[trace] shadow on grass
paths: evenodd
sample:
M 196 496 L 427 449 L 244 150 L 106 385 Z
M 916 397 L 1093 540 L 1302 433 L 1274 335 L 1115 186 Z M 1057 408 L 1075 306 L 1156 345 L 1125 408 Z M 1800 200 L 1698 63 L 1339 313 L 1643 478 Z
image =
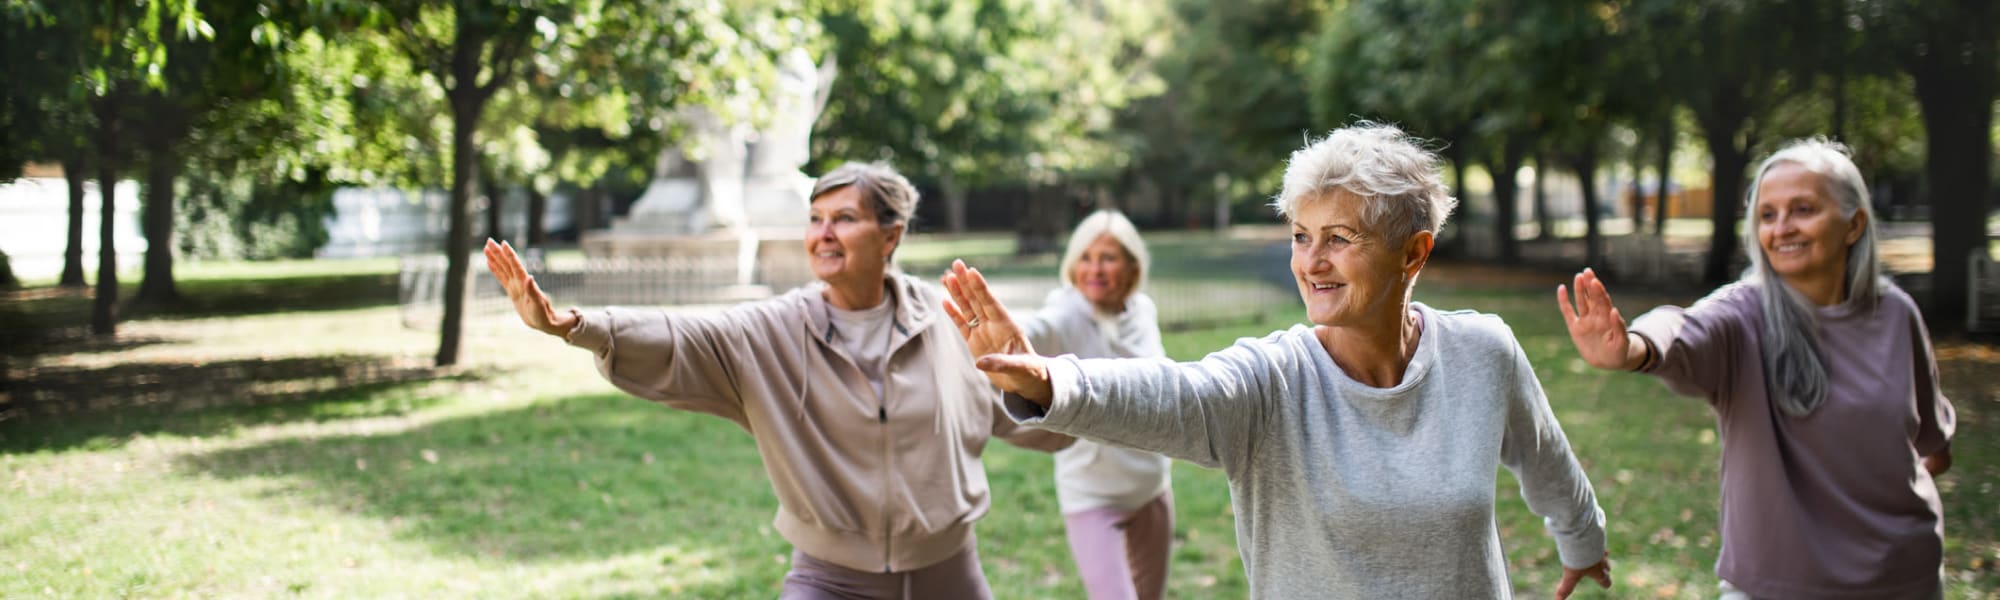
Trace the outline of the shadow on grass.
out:
M 775 505 L 754 444 L 741 430 L 722 420 L 669 410 L 619 394 L 566 397 L 525 407 L 444 420 L 392 433 L 304 436 L 184 458 L 176 468 L 216 478 L 271 478 L 268 495 L 318 504 L 388 522 L 401 534 L 447 553 L 520 561 L 578 561 L 657 552 L 658 576 L 672 580 L 677 572 L 732 570 L 719 589 L 682 589 L 674 594 L 708 597 L 771 596 L 786 566 L 772 559 L 790 547 L 768 527 Z
M 397 302 L 397 273 L 379 274 L 321 275 L 306 277 L 275 277 L 248 279 L 227 279 L 187 281 L 180 284 L 181 302 L 169 307 L 129 306 L 129 316 L 163 319 L 180 319 L 237 316 L 283 312 L 339 310 L 388 305 Z
M 120 305 L 118 316 L 120 322 L 143 318 L 173 320 L 308 311 L 341 310 L 388 305 L 397 302 L 397 277 L 395 273 L 240 279 L 195 280 L 180 282 L 181 302 L 171 306 L 150 306 L 132 302 L 128 295 Z M 0 355 L 24 356 L 57 352 L 100 352 L 120 350 L 161 341 L 123 337 L 104 339 L 91 335 L 89 327 L 93 295 L 88 288 L 45 287 L 0 293 Z M 129 295 L 137 289 L 128 285 L 124 291 Z
M 200 363 L 164 362 L 134 362 L 98 368 L 42 367 L 8 369 L 6 380 L 0 380 L 0 451 L 58 450 L 79 446 L 116 445 L 133 436 L 157 433 L 202 436 L 225 432 L 241 426 L 301 419 L 320 419 L 406 412 L 437 401 L 414 388 L 437 380 L 477 378 L 473 373 L 447 374 L 415 360 L 361 355 L 334 355 L 313 357 L 232 360 Z

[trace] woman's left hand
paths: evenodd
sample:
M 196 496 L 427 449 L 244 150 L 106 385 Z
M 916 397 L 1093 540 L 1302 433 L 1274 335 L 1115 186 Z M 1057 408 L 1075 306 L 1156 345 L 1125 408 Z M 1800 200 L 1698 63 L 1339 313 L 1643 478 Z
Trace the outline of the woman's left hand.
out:
M 969 345 L 972 354 L 976 357 L 992 354 L 1032 354 L 1033 350 L 1024 332 L 1013 322 L 1007 309 L 992 295 L 982 274 L 964 264 L 962 260 L 955 260 L 950 271 L 943 276 L 942 281 L 951 298 L 943 307 Z
M 1028 339 L 1000 302 L 994 298 L 980 272 L 955 259 L 951 270 L 941 278 L 951 298 L 942 305 L 965 339 L 978 367 L 1002 390 L 1014 393 L 1045 407 L 1050 404 L 1053 395 L 1045 358 L 1035 355 Z
M 1564 600 L 1572 594 L 1580 580 L 1587 576 L 1598 583 L 1603 588 L 1608 589 L 1612 584 L 1609 574 L 1610 568 L 1607 555 L 1606 559 L 1601 559 L 1598 563 L 1582 569 L 1573 569 L 1563 566 L 1563 576 L 1555 594 L 1556 600 Z

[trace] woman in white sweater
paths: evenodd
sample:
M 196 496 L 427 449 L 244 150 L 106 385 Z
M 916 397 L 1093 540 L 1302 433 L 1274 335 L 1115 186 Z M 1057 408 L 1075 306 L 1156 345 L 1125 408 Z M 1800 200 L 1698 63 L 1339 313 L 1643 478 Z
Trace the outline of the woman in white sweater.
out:
M 1410 300 L 1413 286 L 1455 201 L 1444 187 L 1438 159 L 1393 127 L 1364 124 L 1335 131 L 1292 155 L 1277 206 L 1292 229 L 1290 267 L 1312 324 L 1240 341 L 1197 362 L 1177 364 L 1167 359 L 1041 358 L 977 274 L 960 263 L 944 279 L 954 301 L 945 308 L 977 357 L 977 366 L 1007 393 L 1007 411 L 1018 420 L 1084 438 L 1143 449 L 1222 469 L 1230 480 L 1238 543 L 1253 598 L 1507 598 L 1512 593 L 1494 514 L 1498 467 L 1514 471 L 1529 509 L 1542 516 L 1556 543 L 1563 574 L 1554 596 L 1567 597 L 1584 576 L 1609 586 L 1602 510 L 1519 344 L 1499 317 L 1468 311 L 1441 311 Z
M 1090 599 L 1096 600 L 1159 599 L 1164 592 L 1174 520 L 1168 458 L 1156 453 L 1081 440 L 1054 455 L 1057 489 L 1070 547 Z M 1138 358 L 1163 356 L 1155 305 L 1141 290 L 1149 264 L 1147 249 L 1135 226 L 1119 212 L 1106 210 L 1090 214 L 1073 231 L 1059 269 L 1062 286 L 1050 293 L 1041 310 L 1016 321 L 1038 352 L 1050 356 L 1070 354 L 1083 358 Z

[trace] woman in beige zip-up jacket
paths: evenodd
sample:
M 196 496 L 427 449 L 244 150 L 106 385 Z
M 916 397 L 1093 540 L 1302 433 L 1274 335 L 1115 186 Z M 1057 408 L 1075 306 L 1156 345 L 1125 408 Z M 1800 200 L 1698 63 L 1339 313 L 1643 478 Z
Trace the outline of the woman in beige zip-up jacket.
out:
M 941 311 L 942 291 L 888 267 L 918 198 L 908 181 L 883 165 L 847 164 L 820 178 L 813 191 L 806 246 L 817 282 L 771 299 L 743 304 L 713 316 L 676 315 L 657 310 L 612 309 L 556 312 L 508 245 L 487 242 L 487 261 L 527 324 L 594 353 L 601 374 L 624 391 L 671 407 L 723 417 L 752 434 L 780 505 L 774 526 L 796 549 L 780 598 L 990 598 L 975 549 L 973 524 L 989 511 L 989 489 L 980 457 L 991 435 L 1026 448 L 1052 452 L 1068 445 L 1072 438 L 1016 425 L 999 409 L 999 393 L 973 365 L 968 347 Z

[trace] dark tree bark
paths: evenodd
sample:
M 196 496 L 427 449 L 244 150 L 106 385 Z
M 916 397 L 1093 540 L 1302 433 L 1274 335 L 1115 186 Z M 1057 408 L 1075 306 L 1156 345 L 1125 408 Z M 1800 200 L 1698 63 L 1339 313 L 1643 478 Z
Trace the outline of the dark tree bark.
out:
M 529 246 L 539 247 L 547 244 L 546 222 L 545 215 L 547 208 L 547 196 L 532 185 L 527 185 L 526 190 L 528 195 L 526 240 Z
M 180 169 L 179 159 L 173 156 L 172 143 L 152 139 L 147 145 L 145 196 L 142 217 L 144 234 L 147 240 L 142 281 L 136 299 L 138 303 L 151 306 L 169 306 L 179 302 L 180 297 L 174 278 L 173 269 L 174 182 Z
M 1643 187 L 1643 180 L 1644 158 L 1643 153 L 1638 150 L 1644 146 L 1642 142 L 1634 145 L 1631 163 L 1632 177 L 1630 183 L 1631 198 L 1629 204 L 1633 233 L 1643 231 L 1645 216 L 1645 195 Z
M 1497 240 L 1500 261 L 1511 264 L 1519 260 L 1518 241 L 1515 236 L 1518 199 L 1518 185 L 1514 178 L 1525 158 L 1525 142 L 1518 136 L 1510 136 L 1489 165 L 1492 175 L 1496 215 L 1494 226 Z
M 939 180 L 946 211 L 946 220 L 948 231 L 955 233 L 964 233 L 967 229 L 967 195 L 965 189 L 956 181 L 955 177 L 949 169 L 940 171 Z
M 1657 168 L 1658 182 L 1653 222 L 1655 235 L 1664 237 L 1664 227 L 1668 217 L 1668 204 L 1672 183 L 1671 166 L 1676 136 L 1674 119 L 1670 115 L 1662 120 L 1660 137 L 1656 140 L 1658 164 Z
M 1598 144 L 1595 140 L 1579 144 L 1577 153 L 1572 160 L 1572 166 L 1581 183 L 1583 209 L 1586 226 L 1586 264 L 1600 270 L 1606 267 L 1603 258 L 1603 241 L 1601 231 L 1601 212 L 1602 203 L 1595 179 L 1598 168 L 1599 158 L 1597 154 Z
M 1987 251 L 1986 227 L 1991 189 L 1990 161 L 1994 150 L 1990 136 L 1996 91 L 1996 65 L 2000 61 L 1994 40 L 2000 21 L 2000 8 L 1985 0 L 1952 0 L 1943 7 L 1942 16 L 1925 29 L 1924 41 L 1930 52 L 1907 57 L 1906 66 L 1911 74 L 1927 135 L 1926 173 L 1934 258 L 1928 324 L 1935 330 L 1956 332 L 1965 329 L 1970 289 L 1969 273 L 1971 254 Z
M 494 240 L 503 241 L 508 240 L 503 229 L 504 213 L 504 200 L 494 175 L 490 159 L 477 159 L 478 175 L 476 181 L 477 189 L 472 196 L 484 199 L 484 208 L 486 237 Z
M 1719 285 L 1735 278 L 1729 268 L 1738 251 L 1738 236 L 1735 228 L 1738 208 L 1744 198 L 1746 165 L 1750 148 L 1754 146 L 1755 134 L 1744 132 L 1750 114 L 1742 97 L 1725 94 L 1712 94 L 1704 110 L 1695 111 L 1713 162 L 1712 177 L 1711 220 L 1713 231 L 1703 276 L 1704 284 Z M 1717 83 L 1725 88 L 1729 84 Z
M 98 336 L 111 336 L 116 334 L 117 307 L 119 288 L 115 239 L 116 210 L 115 205 L 116 170 L 114 165 L 119 134 L 117 114 L 119 101 L 115 91 L 92 101 L 98 118 L 95 144 L 98 157 L 93 163 L 97 167 L 101 197 L 100 235 L 97 277 L 92 312 L 92 333 Z
M 1465 214 L 1469 213 L 1469 200 L 1466 196 L 1465 172 L 1471 166 L 1464 145 L 1452 141 L 1444 149 L 1444 155 L 1453 166 L 1452 195 L 1458 198 L 1460 203 L 1457 210 L 1459 214 L 1458 222 L 1463 223 Z M 1440 251 L 1448 254 L 1463 255 L 1466 250 L 1466 238 L 1463 227 L 1453 227 L 1456 231 L 1444 237 L 1440 244 Z
M 1553 219 L 1548 206 L 1545 176 L 1550 172 L 1548 162 L 1543 154 L 1537 153 L 1534 158 L 1536 176 L 1532 188 L 1532 208 L 1538 227 L 1537 240 L 1552 240 L 1555 236 Z
M 82 288 L 87 286 L 83 266 L 84 220 L 86 213 L 86 183 L 89 177 L 87 163 L 80 157 L 72 157 L 64 160 L 62 164 L 68 195 L 68 215 L 67 238 L 63 269 L 58 284 L 66 288 Z

